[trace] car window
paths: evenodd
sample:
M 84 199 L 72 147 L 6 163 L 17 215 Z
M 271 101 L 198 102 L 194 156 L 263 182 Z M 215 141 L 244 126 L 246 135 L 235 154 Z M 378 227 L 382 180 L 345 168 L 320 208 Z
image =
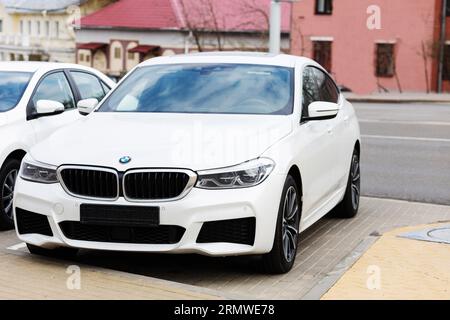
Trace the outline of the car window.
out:
M 71 71 L 71 74 L 75 83 L 78 88 L 81 98 L 81 99 L 85 99 L 96 98 L 99 102 L 103 99 L 106 93 L 99 79 L 95 76 L 88 73 L 83 72 Z
M 45 77 L 38 86 L 33 96 L 32 101 L 35 107 L 38 100 L 51 100 L 59 102 L 63 104 L 66 110 L 75 108 L 75 100 L 71 89 L 67 79 L 63 72 L 55 72 Z
M 308 110 L 308 106 L 313 102 L 321 100 L 319 89 L 316 81 L 314 72 L 314 68 L 310 67 L 305 67 L 303 74 L 303 83 L 302 106 L 302 117 L 309 117 Z
M 97 111 L 102 112 L 132 112 L 155 113 L 197 113 L 220 114 L 254 114 L 287 115 L 292 113 L 293 107 L 294 69 L 285 67 L 262 65 L 200 63 L 196 64 L 173 64 L 141 67 L 136 69 L 113 92 Z
M 111 89 L 111 88 L 102 81 L 101 80 L 101 84 L 103 88 L 105 95 L 108 94 Z
M 333 81 L 330 77 L 321 70 L 316 68 L 313 68 L 320 94 L 320 101 L 324 101 L 328 102 L 337 103 L 339 98 L 339 93 L 337 88 Z
M 8 111 L 14 108 L 19 102 L 23 95 L 23 94 L 27 87 L 32 74 L 23 72 L 0 72 L 0 112 Z

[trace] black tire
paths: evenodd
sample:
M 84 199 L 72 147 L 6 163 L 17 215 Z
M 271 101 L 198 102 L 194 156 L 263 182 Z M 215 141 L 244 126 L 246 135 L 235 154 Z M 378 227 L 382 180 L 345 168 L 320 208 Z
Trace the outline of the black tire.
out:
M 36 246 L 31 244 L 27 244 L 28 249 L 31 254 L 36 255 L 55 258 L 69 259 L 74 258 L 77 254 L 79 250 L 75 248 L 61 247 L 53 249 L 48 249 Z
M 336 206 L 332 212 L 332 216 L 337 218 L 348 219 L 354 218 L 357 214 L 359 209 L 360 197 L 360 184 L 361 180 L 360 173 L 360 158 L 358 150 L 355 149 L 352 156 L 352 161 L 350 166 L 349 177 L 344 197 L 341 203 Z
M 298 244 L 299 225 L 301 214 L 301 198 L 299 190 L 293 177 L 289 175 L 286 180 L 283 190 L 280 202 L 276 229 L 273 247 L 270 253 L 263 256 L 263 263 L 264 271 L 271 274 L 281 274 L 286 273 L 291 270 L 294 264 L 296 256 Z M 295 198 L 293 210 L 288 212 L 294 212 L 297 206 L 297 210 L 292 219 L 285 220 L 285 216 L 287 211 L 285 210 L 287 198 L 291 196 L 293 191 L 295 194 Z M 291 248 L 286 251 L 284 250 L 287 248 Z M 288 238 L 287 242 L 283 241 Z M 288 250 L 290 254 L 286 254 Z M 288 236 L 286 232 L 290 233 Z
M 14 228 L 13 208 L 12 204 L 15 181 L 19 172 L 20 166 L 20 161 L 16 159 L 8 159 L 4 164 L 0 171 L 0 230 L 9 230 Z

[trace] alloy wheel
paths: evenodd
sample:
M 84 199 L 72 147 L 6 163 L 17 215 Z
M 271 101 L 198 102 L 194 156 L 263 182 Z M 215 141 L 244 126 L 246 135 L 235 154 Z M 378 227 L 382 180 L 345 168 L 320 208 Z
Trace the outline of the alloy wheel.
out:
M 297 193 L 295 188 L 292 185 L 287 191 L 285 196 L 283 208 L 282 240 L 284 256 L 287 261 L 290 262 L 294 259 L 296 254 L 299 230 L 299 216 L 299 203 Z
M 352 204 L 354 209 L 356 209 L 359 207 L 360 195 L 360 166 L 359 159 L 358 155 L 354 154 L 352 161 L 351 172 L 351 188 Z
M 13 218 L 13 199 L 15 182 L 17 177 L 18 171 L 19 170 L 15 169 L 13 170 L 12 170 L 7 174 L 2 186 L 1 191 L 1 196 L 2 206 L 7 217 L 12 220 Z

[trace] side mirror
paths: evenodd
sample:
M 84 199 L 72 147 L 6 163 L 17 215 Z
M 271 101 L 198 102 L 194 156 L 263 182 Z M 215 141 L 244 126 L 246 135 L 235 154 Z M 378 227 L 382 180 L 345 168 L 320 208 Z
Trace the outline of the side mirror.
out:
M 95 108 L 98 104 L 99 103 L 97 99 L 93 98 L 89 99 L 80 100 L 77 105 L 78 110 L 80 114 L 85 116 L 86 115 L 90 114 Z
M 337 115 L 339 111 L 339 105 L 335 103 L 318 101 L 311 103 L 308 108 L 308 110 L 309 116 L 304 118 L 303 120 L 311 121 L 316 120 L 324 120 L 331 119 L 337 116 Z
M 38 100 L 36 104 L 36 111 L 38 115 L 50 115 L 59 113 L 63 112 L 65 108 L 63 104 L 59 102 L 51 100 Z

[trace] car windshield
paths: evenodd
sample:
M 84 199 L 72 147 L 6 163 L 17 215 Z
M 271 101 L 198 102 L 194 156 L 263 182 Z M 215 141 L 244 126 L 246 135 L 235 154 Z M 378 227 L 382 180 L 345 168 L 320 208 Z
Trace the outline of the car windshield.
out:
M 98 110 L 100 112 L 131 112 L 164 113 L 202 113 L 225 114 L 263 114 L 284 115 L 291 114 L 293 110 L 293 68 L 259 65 L 227 64 L 178 64 L 176 65 L 166 65 L 142 67 L 135 70 L 110 96 Z
M 4 112 L 13 109 L 17 105 L 21 98 L 27 86 L 32 74 L 24 72 L 10 72 L 0 71 L 0 112 Z

